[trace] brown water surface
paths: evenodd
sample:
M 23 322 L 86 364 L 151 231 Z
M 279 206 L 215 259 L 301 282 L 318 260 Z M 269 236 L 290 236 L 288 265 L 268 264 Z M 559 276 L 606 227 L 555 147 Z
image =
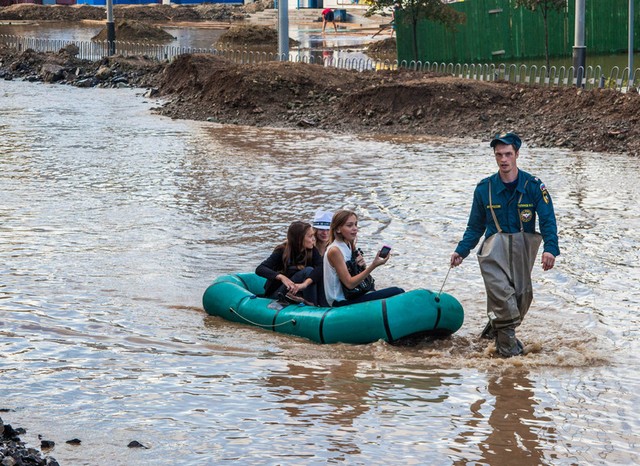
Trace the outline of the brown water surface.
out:
M 412 137 L 359 138 L 347 135 L 235 127 L 170 120 L 150 113 L 154 105 L 130 90 L 86 89 L 0 81 L 0 316 L 0 408 L 10 408 L 2 420 L 27 429 L 26 440 L 38 447 L 38 434 L 57 443 L 50 453 L 63 464 L 278 464 L 603 464 L 638 463 L 640 382 L 638 375 L 640 221 L 637 214 L 640 171 L 637 159 L 626 156 L 522 148 L 519 166 L 544 180 L 556 204 L 562 253 L 553 271 L 534 270 L 535 301 L 518 335 L 536 351 L 525 357 L 504 360 L 493 357 L 490 346 L 477 337 L 486 319 L 484 291 L 474 254 L 450 274 L 443 289 L 460 300 L 466 311 L 464 327 L 450 339 L 401 348 L 385 344 L 324 346 L 207 316 L 201 309 L 201 296 L 210 281 L 221 274 L 252 270 L 283 237 L 287 225 L 294 219 L 310 219 L 316 209 L 356 208 L 361 218 L 360 247 L 370 256 L 383 242 L 392 244 L 395 252 L 387 265 L 375 271 L 378 284 L 439 290 L 447 273 L 449 256 L 464 230 L 475 183 L 496 170 L 486 142 Z M 131 440 L 142 442 L 148 449 L 127 449 Z M 83 440 L 79 447 L 64 443 L 74 437 Z

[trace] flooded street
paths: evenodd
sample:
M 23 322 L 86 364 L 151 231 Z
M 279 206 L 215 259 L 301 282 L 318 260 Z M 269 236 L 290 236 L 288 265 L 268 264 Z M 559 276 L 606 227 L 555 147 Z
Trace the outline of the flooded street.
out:
M 323 345 L 206 316 L 200 300 L 208 284 L 220 274 L 253 270 L 282 239 L 291 220 L 310 220 L 316 209 L 354 208 L 360 215 L 359 245 L 370 258 L 383 242 L 393 244 L 394 256 L 374 273 L 378 285 L 439 290 L 447 274 L 449 256 L 463 234 L 476 182 L 497 170 L 487 142 L 416 137 L 371 137 L 239 127 L 165 119 L 150 112 L 160 103 L 143 99 L 139 91 L 69 87 L 0 80 L 0 298 L 0 406 L 3 422 L 28 429 L 22 439 L 39 448 L 41 438 L 56 441 L 50 453 L 61 465 L 206 464 L 397 464 L 581 465 L 631 464 L 639 462 L 640 416 L 639 336 L 640 220 L 636 211 L 640 165 L 635 157 L 530 148 L 522 148 L 518 166 L 544 180 L 555 202 L 562 254 L 551 272 L 534 269 L 534 302 L 518 334 L 525 344 L 538 348 L 529 356 L 505 360 L 494 358 L 479 335 L 486 320 L 484 288 L 474 253 L 448 276 L 443 290 L 461 301 L 466 313 L 463 328 L 449 339 L 400 348 L 381 342 L 368 345 Z M 135 439 L 148 449 L 126 448 Z M 78 437 L 82 445 L 64 443 Z
M 0 23 L 0 34 L 56 40 L 89 42 L 95 36 L 106 27 L 105 22 L 95 21 L 6 21 Z M 214 47 L 214 44 L 226 29 L 210 27 L 181 27 L 163 24 L 162 29 L 173 36 L 174 40 L 169 43 L 179 47 L 187 47 L 208 49 Z
M 290 37 L 300 42 L 300 46 L 291 48 L 292 61 L 311 61 L 315 63 L 327 62 L 332 63 L 346 60 L 366 62 L 369 58 L 363 51 L 365 45 L 373 41 L 372 36 L 374 32 L 366 33 L 341 29 L 338 33 L 332 32 L 321 34 L 321 22 L 301 25 L 291 24 L 289 31 Z M 65 22 L 61 21 L 0 21 L 0 35 L 26 37 L 52 40 L 88 42 L 105 28 L 105 24 L 98 21 Z M 196 49 L 226 48 L 217 42 L 226 31 L 222 24 L 200 25 L 193 23 L 188 26 L 177 26 L 169 24 L 161 24 L 162 29 L 173 36 L 174 40 L 170 41 L 163 45 Z M 387 33 L 377 36 L 377 40 L 389 37 Z M 277 44 L 274 44 L 272 53 L 277 53 Z M 244 49 L 239 45 L 231 49 Z

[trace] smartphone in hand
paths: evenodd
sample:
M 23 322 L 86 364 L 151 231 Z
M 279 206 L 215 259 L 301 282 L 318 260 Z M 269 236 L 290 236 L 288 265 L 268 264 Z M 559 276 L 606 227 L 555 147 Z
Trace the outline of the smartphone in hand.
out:
M 387 257 L 389 254 L 391 250 L 391 247 L 386 245 L 382 247 L 379 253 L 379 257 L 383 259 Z

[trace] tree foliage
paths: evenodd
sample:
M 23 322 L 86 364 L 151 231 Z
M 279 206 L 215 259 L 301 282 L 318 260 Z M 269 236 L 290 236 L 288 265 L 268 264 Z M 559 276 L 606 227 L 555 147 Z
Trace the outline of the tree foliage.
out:
M 515 0 L 515 6 L 525 8 L 531 11 L 538 11 L 542 14 L 544 23 L 545 43 L 545 57 L 547 69 L 547 74 L 549 71 L 550 62 L 549 53 L 549 41 L 548 36 L 549 32 L 548 25 L 548 14 L 552 11 L 560 12 L 567 7 L 567 0 Z
M 548 12 L 553 11 L 562 11 L 567 5 L 567 0 L 516 0 L 515 2 L 517 7 L 523 7 L 529 10 L 534 11 L 541 11 L 544 17 L 547 17 Z
M 448 29 L 455 30 L 457 25 L 466 22 L 466 16 L 441 0 L 370 0 L 371 6 L 368 12 L 372 14 L 383 12 L 391 8 L 399 12 L 394 15 L 396 21 L 401 21 L 412 26 L 414 60 L 419 60 L 417 37 L 417 26 L 420 21 L 427 20 L 440 23 Z

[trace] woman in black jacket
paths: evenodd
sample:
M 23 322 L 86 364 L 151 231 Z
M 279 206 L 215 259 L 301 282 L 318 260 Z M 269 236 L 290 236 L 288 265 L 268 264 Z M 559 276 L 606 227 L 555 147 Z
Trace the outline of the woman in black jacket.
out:
M 310 223 L 296 221 L 289 226 L 286 241 L 275 248 L 271 255 L 256 268 L 256 274 L 267 279 L 265 286 L 265 297 L 284 300 L 291 302 L 302 302 L 301 298 L 314 304 L 318 304 L 317 284 L 322 281 L 322 258 L 315 247 L 315 233 Z

